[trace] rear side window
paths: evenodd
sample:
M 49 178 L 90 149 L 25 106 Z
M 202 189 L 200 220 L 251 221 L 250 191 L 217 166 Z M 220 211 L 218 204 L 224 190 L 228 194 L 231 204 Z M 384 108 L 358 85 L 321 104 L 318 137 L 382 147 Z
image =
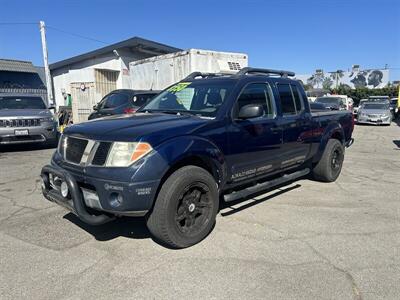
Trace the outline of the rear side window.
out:
M 275 110 L 273 98 L 272 93 L 270 86 L 264 83 L 254 83 L 246 86 L 240 95 L 237 101 L 237 104 L 235 108 L 234 117 L 237 118 L 239 112 L 242 107 L 246 105 L 254 104 L 258 104 L 263 106 L 264 112 L 264 117 L 269 118 L 274 118 L 276 114 L 275 115 Z
M 282 113 L 284 115 L 295 115 L 296 113 L 296 109 L 292 93 L 289 84 L 277 84 L 279 94 L 280 98 Z
M 304 108 L 302 99 L 298 89 L 295 85 L 283 84 L 277 84 L 277 86 L 280 98 L 281 104 L 282 114 L 285 115 L 295 115 L 300 113 Z
M 290 85 L 291 87 L 295 102 L 296 112 L 298 113 L 302 111 L 304 107 L 303 106 L 303 102 L 300 93 L 298 89 L 295 85 Z
M 132 101 L 133 106 L 138 106 L 138 107 L 142 106 L 148 102 L 149 100 L 155 96 L 155 94 L 144 94 L 140 95 L 141 94 L 133 96 Z

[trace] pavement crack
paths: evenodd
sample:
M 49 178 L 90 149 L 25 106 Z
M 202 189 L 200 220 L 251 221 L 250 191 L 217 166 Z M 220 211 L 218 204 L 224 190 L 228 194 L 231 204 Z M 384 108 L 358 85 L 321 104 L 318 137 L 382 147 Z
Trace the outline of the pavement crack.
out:
M 305 244 L 308 245 L 313 252 L 324 261 L 330 265 L 336 270 L 341 273 L 345 275 L 346 278 L 349 282 L 351 286 L 353 293 L 353 299 L 356 300 L 362 300 L 362 297 L 361 292 L 359 288 L 356 283 L 354 278 L 350 272 L 346 270 L 335 265 L 333 262 L 320 252 L 308 242 L 304 241 Z

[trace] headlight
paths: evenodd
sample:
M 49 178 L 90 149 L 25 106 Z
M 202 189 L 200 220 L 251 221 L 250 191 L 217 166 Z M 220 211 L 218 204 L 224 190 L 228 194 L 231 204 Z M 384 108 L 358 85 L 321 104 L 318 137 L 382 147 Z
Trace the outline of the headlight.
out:
M 152 150 L 151 144 L 146 143 L 138 142 L 140 143 L 132 142 L 114 142 L 109 153 L 106 163 L 106 167 L 126 167 L 130 165 L 148 153 Z
M 40 121 L 41 123 L 46 122 L 56 122 L 57 120 L 58 119 L 54 116 L 50 117 L 41 118 Z

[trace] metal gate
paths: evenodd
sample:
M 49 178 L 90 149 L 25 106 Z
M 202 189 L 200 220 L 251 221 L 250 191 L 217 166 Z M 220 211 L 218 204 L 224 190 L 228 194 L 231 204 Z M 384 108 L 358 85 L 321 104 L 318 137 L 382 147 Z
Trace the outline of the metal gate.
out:
M 96 99 L 95 82 L 77 82 L 69 84 L 71 88 L 72 106 L 73 122 L 76 123 L 87 121 L 89 114 L 93 111 L 93 107 L 96 103 Z
M 94 69 L 95 77 L 95 82 L 76 82 L 70 84 L 71 89 L 72 105 L 73 119 L 74 123 L 78 123 L 82 122 L 87 121 L 89 115 L 93 110 L 93 106 L 97 104 L 105 95 L 117 88 L 117 82 L 119 71 L 115 71 L 99 69 Z
M 95 77 L 96 91 L 97 93 L 102 95 L 103 96 L 116 89 L 116 84 L 119 72 L 117 71 L 104 70 L 100 69 L 95 69 Z

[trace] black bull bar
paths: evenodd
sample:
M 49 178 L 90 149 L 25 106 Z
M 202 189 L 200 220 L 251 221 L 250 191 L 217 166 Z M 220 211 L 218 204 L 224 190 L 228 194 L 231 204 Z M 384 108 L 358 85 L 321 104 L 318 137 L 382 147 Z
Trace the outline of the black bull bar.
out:
M 84 222 L 91 225 L 100 225 L 109 222 L 115 218 L 105 214 L 95 215 L 88 212 L 84 203 L 82 193 L 75 179 L 70 173 L 63 169 L 51 165 L 47 165 L 42 168 L 41 172 L 42 186 L 42 192 L 46 199 L 50 201 L 55 202 L 65 207 L 71 211 L 75 214 Z M 65 198 L 51 187 L 50 183 L 49 174 L 52 174 L 60 178 L 65 181 L 68 187 L 69 192 L 71 199 Z M 70 204 L 72 199 L 72 205 Z

